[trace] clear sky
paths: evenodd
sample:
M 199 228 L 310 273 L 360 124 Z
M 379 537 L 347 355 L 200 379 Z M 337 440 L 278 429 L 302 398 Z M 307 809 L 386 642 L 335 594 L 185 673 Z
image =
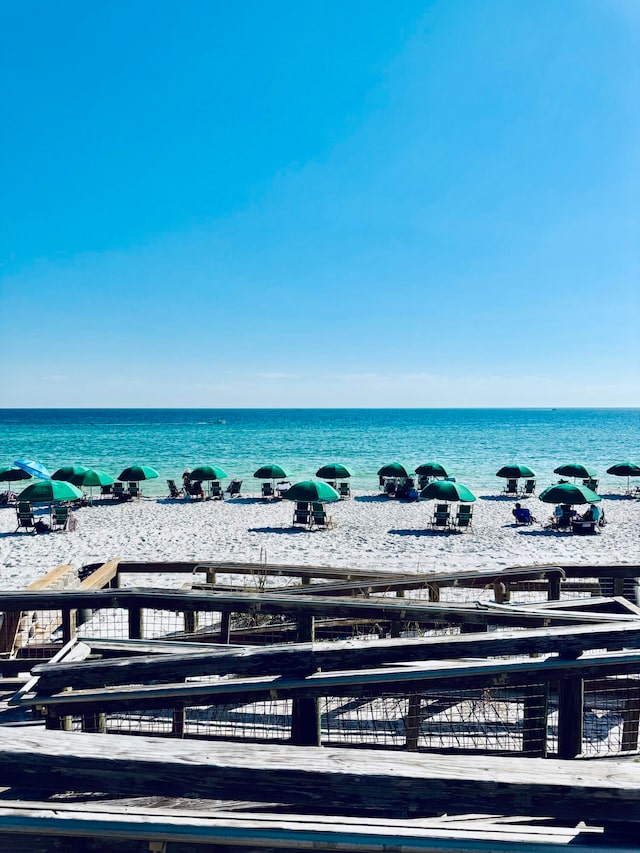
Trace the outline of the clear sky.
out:
M 0 285 L 2 406 L 639 406 L 640 387 L 640 4 L 634 0 L 243 0 L 113 0 L 100 4 L 78 0 L 0 2 Z

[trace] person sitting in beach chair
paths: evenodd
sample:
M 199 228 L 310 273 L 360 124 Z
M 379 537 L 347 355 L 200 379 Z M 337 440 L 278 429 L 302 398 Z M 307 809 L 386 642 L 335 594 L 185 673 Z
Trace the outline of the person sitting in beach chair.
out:
M 176 484 L 175 480 L 169 479 L 166 481 L 170 491 L 168 498 L 176 499 L 182 497 L 184 494 L 184 489 L 179 489 Z
M 292 526 L 301 525 L 307 527 L 311 527 L 311 510 L 308 502 L 298 501 L 295 505 Z
M 242 481 L 235 479 L 230 482 L 225 490 L 228 498 L 239 497 L 241 493 L 241 489 Z
M 387 478 L 384 485 L 384 493 L 389 497 L 395 497 L 397 493 L 398 489 L 398 484 L 394 478 Z
M 326 528 L 324 529 L 332 528 L 334 525 L 332 518 L 326 514 L 326 509 L 323 503 L 315 502 L 312 504 L 311 517 L 311 523 L 313 527 L 318 528 Z
M 514 516 L 516 525 L 531 525 L 535 519 L 528 508 L 522 507 L 520 503 L 517 502 L 512 512 L 513 516 Z
M 437 504 L 435 508 L 434 514 L 430 523 L 430 529 L 448 529 L 450 526 L 450 509 L 449 505 L 445 503 L 446 504 Z
M 551 525 L 555 529 L 566 529 L 571 527 L 572 521 L 578 513 L 571 506 L 564 504 L 555 507 Z
M 22 527 L 25 531 L 35 533 L 36 531 L 36 524 L 33 510 L 31 504 L 28 502 L 20 501 L 17 505 L 16 509 L 17 513 L 17 527 L 15 532 L 18 532 Z
M 198 500 L 205 500 L 205 495 L 204 490 L 202 486 L 202 482 L 198 480 L 190 481 L 189 490 L 189 494 L 193 499 Z
M 598 532 L 598 524 L 601 514 L 600 510 L 595 504 L 591 504 L 584 514 L 578 515 L 572 519 L 571 527 L 573 532 L 581 535 Z

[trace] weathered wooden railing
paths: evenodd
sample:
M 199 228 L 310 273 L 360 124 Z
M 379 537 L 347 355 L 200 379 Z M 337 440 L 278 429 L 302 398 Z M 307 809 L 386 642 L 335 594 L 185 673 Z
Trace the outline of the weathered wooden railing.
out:
M 608 753 L 637 751 L 640 707 L 640 651 L 611 652 L 615 649 L 634 649 L 640 647 L 640 621 L 633 622 L 472 635 L 364 642 L 304 644 L 266 648 L 216 649 L 111 659 L 41 665 L 33 669 L 35 680 L 14 702 L 37 709 L 51 728 L 70 728 L 74 717 L 85 730 L 109 729 L 135 717 L 139 731 L 145 731 L 140 715 L 153 720 L 169 712 L 171 723 L 163 732 L 180 736 L 191 733 L 229 736 L 231 723 L 222 721 L 230 709 L 278 702 L 280 722 L 269 735 L 299 743 L 343 742 L 382 743 L 410 749 L 456 747 L 438 732 L 457 721 L 460 732 L 458 748 L 499 749 L 546 755 L 552 739 L 561 758 L 583 754 L 583 723 L 586 711 L 597 709 L 614 713 L 620 737 Z M 392 735 L 376 738 L 353 723 L 351 732 L 343 732 L 341 715 L 356 702 L 361 708 L 376 701 L 380 704 L 368 722 L 375 728 L 375 714 L 382 715 L 385 701 L 401 712 Z M 473 704 L 477 729 L 502 728 L 504 745 L 489 745 L 490 736 L 468 734 L 463 712 L 454 710 Z M 188 709 L 208 707 L 209 724 L 189 725 Z M 184 683 L 186 679 L 218 676 L 217 680 Z M 443 725 L 433 720 L 451 709 Z M 100 654 L 99 641 L 85 651 Z M 582 653 L 607 647 L 609 653 Z M 525 654 L 546 657 L 513 658 Z

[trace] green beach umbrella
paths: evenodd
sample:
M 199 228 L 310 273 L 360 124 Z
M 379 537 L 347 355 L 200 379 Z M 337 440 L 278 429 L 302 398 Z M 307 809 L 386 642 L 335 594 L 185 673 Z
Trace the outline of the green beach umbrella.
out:
M 111 485 L 115 482 L 115 478 L 103 471 L 94 469 L 87 469 L 84 473 L 75 475 L 70 481 L 75 485 L 79 487 L 94 487 Z
M 444 467 L 438 463 L 433 462 L 429 462 L 420 465 L 415 469 L 415 473 L 421 476 L 436 477 L 447 477 L 448 474 Z
M 395 463 L 390 463 L 383 466 L 378 470 L 378 476 L 385 477 L 408 478 L 408 473 L 405 467 L 401 463 L 393 462 Z
M 51 503 L 55 501 L 62 501 L 75 500 L 83 498 L 83 494 L 76 486 L 69 482 L 65 481 L 51 479 L 53 480 L 41 480 L 26 487 L 18 496 L 18 501 L 28 501 L 31 503 Z
M 318 502 L 330 502 L 339 500 L 340 497 L 337 491 L 327 483 L 321 481 L 307 480 L 295 484 L 283 494 L 283 498 L 293 501 Z
M 203 465 L 193 469 L 190 474 L 190 479 L 196 481 L 203 481 L 220 480 L 228 477 L 228 475 L 222 468 L 215 466 Z
M 630 486 L 629 477 L 640 477 L 640 466 L 630 462 L 622 462 L 614 465 L 607 469 L 607 473 L 616 476 L 627 476 L 627 491 L 629 491 Z
M 559 466 L 554 469 L 554 473 L 564 476 L 569 476 L 575 478 L 591 479 L 597 477 L 597 472 L 593 469 L 586 466 L 580 463 L 570 463 Z
M 539 495 L 539 499 L 543 502 L 547 503 L 572 505 L 577 504 L 591 504 L 599 502 L 601 498 L 597 493 L 585 486 L 571 483 L 560 483 L 549 486 Z
M 476 499 L 474 494 L 465 486 L 460 483 L 443 480 L 435 480 L 427 485 L 420 493 L 420 497 L 427 499 L 439 500 L 449 502 L 474 502 Z
M 54 480 L 74 482 L 75 477 L 83 474 L 88 470 L 84 467 L 79 465 L 67 465 L 58 469 L 51 475 Z
M 285 478 L 289 476 L 282 467 L 276 464 L 268 464 L 262 466 L 255 472 L 253 476 L 260 479 L 269 479 L 273 480 Z
M 0 468 L 0 481 L 12 482 L 31 479 L 32 475 L 20 468 L 8 467 Z
M 509 479 L 516 479 L 524 477 L 534 477 L 536 476 L 532 469 L 525 465 L 515 464 L 510 464 L 502 467 L 496 474 L 497 477 Z
M 316 476 L 323 479 L 332 480 L 350 478 L 351 474 L 346 467 L 338 463 L 333 463 L 322 466 L 316 473 Z
M 143 480 L 152 479 L 159 477 L 159 473 L 151 467 L 139 465 L 134 465 L 124 469 L 118 477 L 117 479 L 122 482 L 138 482 Z

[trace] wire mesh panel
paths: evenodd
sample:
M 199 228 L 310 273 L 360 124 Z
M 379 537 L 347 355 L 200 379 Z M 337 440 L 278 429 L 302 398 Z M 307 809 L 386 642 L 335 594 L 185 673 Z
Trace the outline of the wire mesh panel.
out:
M 168 638 L 175 637 L 185 632 L 185 614 L 181 612 L 170 611 L 166 610 L 144 609 L 142 612 L 142 636 L 146 639 Z
M 59 610 L 33 610 L 4 614 L 6 627 L 7 651 L 20 657 L 31 658 L 49 658 L 62 646 L 64 633 L 63 626 L 63 612 Z
M 635 675 L 604 678 L 584 682 L 583 756 L 602 756 L 615 755 L 625 752 L 638 752 L 639 742 L 640 700 L 640 676 Z
M 128 610 L 123 608 L 102 608 L 98 609 L 81 611 L 81 616 L 78 620 L 77 634 L 78 638 L 88 637 L 104 639 L 128 639 L 129 632 Z
M 432 750 L 475 750 L 543 754 L 546 741 L 547 694 L 545 685 L 535 685 L 524 688 L 493 688 L 447 691 L 432 691 L 407 695 L 385 695 L 374 698 L 326 698 L 323 705 L 322 724 L 323 739 L 335 744 L 365 745 Z

